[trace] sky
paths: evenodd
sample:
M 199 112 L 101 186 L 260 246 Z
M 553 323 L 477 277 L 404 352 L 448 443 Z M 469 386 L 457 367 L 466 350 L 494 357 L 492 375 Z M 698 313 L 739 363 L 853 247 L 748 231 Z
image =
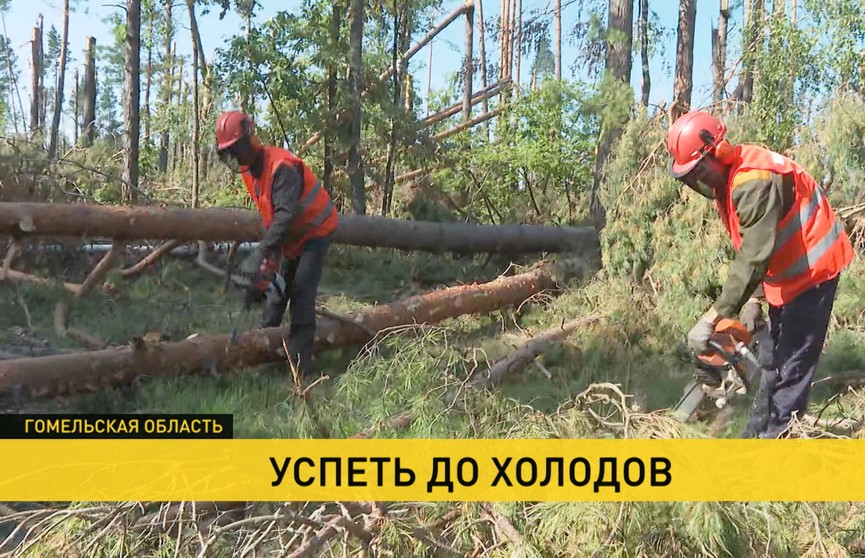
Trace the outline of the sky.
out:
M 39 14 L 43 15 L 46 34 L 52 24 L 61 31 L 63 0 L 11 0 L 9 10 L 0 22 L 5 28 L 0 28 L 10 39 L 18 57 L 19 89 L 26 112 L 29 98 L 30 52 L 29 42 Z M 95 37 L 98 46 L 113 42 L 109 25 L 103 20 L 114 12 L 123 13 L 122 0 L 71 0 L 72 10 L 69 27 L 69 52 L 76 60 L 68 67 L 64 91 L 67 100 L 72 89 L 72 72 L 77 66 L 83 79 L 84 48 L 87 35 Z M 445 86 L 447 74 L 459 70 L 464 48 L 464 25 L 456 20 L 431 43 L 413 57 L 409 69 L 414 75 L 417 91 L 425 93 L 427 89 L 429 49 L 433 49 L 432 89 Z M 672 96 L 676 45 L 675 29 L 678 17 L 678 0 L 650 0 L 649 5 L 668 32 L 661 53 L 651 61 L 651 104 L 669 103 Z M 712 78 L 710 32 L 718 17 L 718 0 L 697 0 L 697 21 L 695 39 L 692 105 L 698 107 L 710 103 Z M 243 29 L 242 20 L 230 11 L 223 20 L 218 20 L 219 9 L 212 9 L 208 15 L 198 14 L 206 60 L 212 60 L 215 49 L 223 46 L 231 36 Z M 571 68 L 575 60 L 583 56 L 567 35 L 569 24 L 575 20 L 580 10 L 580 0 L 562 0 L 562 14 L 564 33 L 562 49 L 563 73 L 566 78 L 574 78 Z M 191 50 L 188 13 L 184 2 L 177 0 L 174 4 L 179 54 L 191 55 Z M 260 0 L 254 23 L 262 23 L 279 11 L 296 8 L 301 0 Z M 552 14 L 553 0 L 523 0 L 524 20 L 531 12 L 539 10 Z M 634 55 L 631 82 L 639 99 L 642 70 L 638 51 Z M 500 0 L 483 0 L 484 19 L 498 18 Z M 497 60 L 498 46 L 489 35 L 486 39 L 486 55 L 488 60 Z M 527 83 L 533 56 L 523 60 L 521 71 L 523 81 Z M 436 19 L 440 19 L 460 4 L 460 0 L 445 3 Z M 734 15 L 730 20 L 730 35 L 737 35 L 741 24 Z M 61 128 L 68 129 L 71 125 L 71 116 L 65 116 Z M 418 40 L 427 30 L 418 30 L 413 40 Z M 475 76 L 474 90 L 480 89 L 479 77 Z M 736 60 L 728 54 L 728 63 Z M 477 53 L 477 32 L 474 47 Z

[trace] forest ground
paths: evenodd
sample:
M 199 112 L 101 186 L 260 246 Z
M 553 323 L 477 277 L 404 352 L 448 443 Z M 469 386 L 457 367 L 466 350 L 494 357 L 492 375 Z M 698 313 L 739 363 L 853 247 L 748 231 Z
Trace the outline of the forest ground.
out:
M 614 320 L 597 327 L 590 327 L 546 348 L 537 361 L 512 376 L 499 390 L 498 396 L 543 413 L 553 412 L 594 383 L 609 382 L 619 385 L 645 411 L 664 411 L 677 403 L 694 369 L 682 352 L 685 332 L 646 330 L 644 340 L 624 339 L 616 333 Z M 484 316 L 465 316 L 433 326 L 428 333 L 404 333 L 377 347 L 352 347 L 318 354 L 316 373 L 331 376 L 316 388 L 319 401 L 326 402 L 351 374 L 366 366 L 400 366 L 400 346 L 415 344 L 420 336 L 431 336 L 426 346 L 438 347 L 401 372 L 412 377 L 433 372 L 436 377 L 416 380 L 421 384 L 464 380 L 469 373 L 504 356 L 529 337 L 562 322 L 605 308 L 595 268 L 587 267 L 584 276 L 571 281 L 560 293 L 532 298 L 518 309 L 506 309 Z M 99 293 L 75 302 L 68 319 L 71 326 L 113 345 L 125 345 L 134 337 L 157 331 L 173 342 L 195 334 L 228 333 L 236 322 L 240 330 L 256 328 L 262 307 L 242 314 L 242 289 L 197 266 L 191 258 L 167 256 L 137 279 L 109 278 L 118 290 L 114 293 Z M 133 387 L 51 401 L 35 401 L 36 408 L 84 412 L 221 412 L 234 414 L 236 437 L 303 437 L 311 434 L 291 418 L 296 409 L 281 404 L 294 386 L 287 365 L 277 363 L 230 371 L 217 377 L 206 375 L 145 379 Z M 332 244 L 320 288 L 319 305 L 340 314 L 453 285 L 489 281 L 512 266 L 504 257 L 461 257 Z M 34 346 L 40 352 L 84 349 L 79 343 L 54 331 L 53 312 L 58 301 L 71 299 L 69 293 L 26 283 L 0 285 L 0 341 L 6 356 L 27 356 Z M 862 323 L 850 328 L 833 327 L 819 367 L 811 405 L 812 412 L 826 414 L 824 406 L 844 390 L 843 380 L 865 368 L 865 346 L 856 342 Z M 75 257 L 44 253 L 36 259 L 46 276 L 62 273 L 69 281 L 85 275 L 87 255 Z M 712 436 L 737 436 L 746 417 L 750 397 L 734 399 L 735 413 L 722 429 L 712 428 Z M 865 266 L 857 262 L 842 282 L 841 305 L 853 282 L 859 283 Z M 364 389 L 350 402 L 362 406 L 371 392 Z M 424 437 L 430 433 L 418 430 L 408 433 Z M 134 256 L 126 256 L 126 266 L 135 262 Z M 445 361 L 452 367 L 437 369 Z M 356 424 L 358 431 L 369 425 Z M 441 361 L 443 350 L 449 360 Z

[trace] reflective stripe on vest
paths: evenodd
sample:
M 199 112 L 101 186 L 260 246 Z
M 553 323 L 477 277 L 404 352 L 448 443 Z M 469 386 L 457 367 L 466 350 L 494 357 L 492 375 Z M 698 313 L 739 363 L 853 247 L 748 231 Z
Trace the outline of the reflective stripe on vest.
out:
M 330 217 L 334 210 L 332 200 L 328 199 L 327 204 L 320 214 L 297 230 L 292 230 L 287 240 L 289 242 L 293 242 L 301 238 L 311 231 L 322 225 L 326 219 Z M 303 215 L 316 198 L 322 186 L 320 181 L 317 181 L 314 186 L 302 199 L 298 207 L 298 215 Z
M 816 264 L 833 246 L 843 232 L 843 228 L 840 221 L 836 217 L 830 230 L 800 258 L 780 274 L 771 276 L 765 276 L 764 281 L 769 284 L 779 284 L 779 282 L 805 273 L 814 268 Z
M 801 230 L 808 221 L 817 213 L 820 203 L 824 198 L 820 188 L 815 188 L 807 205 L 801 209 L 795 217 L 777 233 L 775 244 L 776 249 L 782 246 L 794 235 Z

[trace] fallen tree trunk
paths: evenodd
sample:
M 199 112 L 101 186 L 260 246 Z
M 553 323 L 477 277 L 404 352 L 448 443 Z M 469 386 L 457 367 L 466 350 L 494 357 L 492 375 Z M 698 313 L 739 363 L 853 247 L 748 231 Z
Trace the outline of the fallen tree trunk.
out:
M 227 334 L 191 337 L 179 342 L 150 344 L 139 342 L 126 347 L 2 361 L 0 365 L 0 395 L 32 398 L 58 396 L 97 391 L 111 387 L 130 384 L 143 376 L 175 376 L 205 371 L 217 371 L 284 360 L 283 338 L 288 339 L 289 327 L 254 330 L 241 334 L 234 343 Z M 489 283 L 451 287 L 348 315 L 356 324 L 363 324 L 363 328 L 336 320 L 320 320 L 316 332 L 316 352 L 364 344 L 374 339 L 369 330 L 379 334 L 388 329 L 401 326 L 439 322 L 462 315 L 488 313 L 504 307 L 518 305 L 533 295 L 556 286 L 552 274 L 543 268 L 519 275 L 499 278 Z
M 418 128 L 423 129 L 442 120 L 459 113 L 463 108 L 463 100 L 441 111 L 433 114 L 419 121 Z M 500 85 L 504 85 L 509 84 L 510 80 L 506 79 L 501 83 L 496 83 L 485 88 L 479 91 L 472 97 L 471 104 L 473 106 L 482 101 L 493 97 L 498 94 Z
M 564 339 L 581 327 L 595 323 L 600 319 L 596 316 L 589 316 L 573 320 L 546 331 L 532 338 L 522 346 L 506 357 L 500 360 L 491 366 L 486 374 L 478 374 L 473 382 L 476 387 L 499 385 L 507 376 L 533 361 L 549 343 Z
M 258 241 L 262 236 L 263 230 L 260 217 L 255 211 L 215 208 L 191 209 L 144 207 L 122 207 L 76 204 L 20 203 L 0 203 L 0 235 L 23 236 L 40 236 L 107 237 L 117 240 L 140 239 L 162 240 L 241 241 Z M 488 253 L 579 252 L 593 257 L 599 253 L 598 233 L 593 227 L 561 227 L 526 225 L 487 225 L 463 223 L 439 223 L 354 215 L 340 215 L 333 241 L 342 244 L 434 252 Z

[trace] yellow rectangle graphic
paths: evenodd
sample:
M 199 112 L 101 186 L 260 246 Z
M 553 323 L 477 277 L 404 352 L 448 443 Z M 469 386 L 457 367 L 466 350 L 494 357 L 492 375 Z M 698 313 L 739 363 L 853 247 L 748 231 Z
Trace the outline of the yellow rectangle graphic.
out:
M 164 501 L 175 500 L 244 501 L 790 501 L 865 501 L 865 479 L 858 474 L 865 456 L 865 442 L 857 440 L 750 440 L 444 439 L 354 440 L 235 439 L 227 440 L 6 440 L 0 442 L 0 501 Z

